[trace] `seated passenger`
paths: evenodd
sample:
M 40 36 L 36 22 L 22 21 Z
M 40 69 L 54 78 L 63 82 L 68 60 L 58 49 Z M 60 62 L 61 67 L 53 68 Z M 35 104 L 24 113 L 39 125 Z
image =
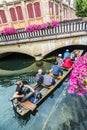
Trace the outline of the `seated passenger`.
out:
M 54 76 L 60 76 L 61 75 L 62 76 L 63 75 L 63 71 L 61 67 L 57 65 L 57 62 L 55 62 L 55 66 L 54 64 L 51 71 L 52 72 Z
M 62 67 L 70 69 L 68 68 L 71 68 L 73 63 L 69 56 L 64 60 L 64 61 L 62 65 Z
M 75 53 L 77 52 L 73 51 L 70 55 L 70 59 L 73 61 L 75 61 L 76 55 Z
M 47 85 L 45 86 L 50 86 L 55 84 L 55 79 L 49 75 L 50 71 L 48 70 L 46 70 L 46 72 L 44 76 L 44 80 L 43 84 Z
M 75 56 L 75 61 L 80 55 L 80 51 L 76 51 L 75 54 L 76 58 Z
M 66 49 L 66 51 L 64 52 L 63 61 L 68 55 L 69 57 L 70 53 L 68 49 Z
M 63 63 L 62 54 L 58 54 L 58 56 L 56 60 L 56 61 L 59 67 L 60 66 L 61 67 Z
M 16 86 L 17 84 L 16 90 L 13 96 L 13 99 L 17 99 L 19 101 L 23 102 L 30 98 L 33 94 L 34 96 L 34 91 L 35 93 L 34 89 L 27 84 L 23 84 L 23 82 L 21 81 L 17 81 Z
M 38 85 L 40 86 L 43 82 L 43 80 L 42 69 L 39 69 L 37 74 L 36 75 L 36 80 Z

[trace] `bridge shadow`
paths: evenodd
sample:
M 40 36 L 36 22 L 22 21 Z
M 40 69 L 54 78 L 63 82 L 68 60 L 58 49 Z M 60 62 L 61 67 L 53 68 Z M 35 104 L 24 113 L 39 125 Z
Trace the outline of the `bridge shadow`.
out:
M 30 56 L 23 54 L 18 53 L 15 53 L 11 54 L 1 59 L 0 58 L 1 64 L 0 65 L 0 69 L 5 70 L 13 70 L 11 71 L 22 69 L 28 67 L 28 66 L 33 64 L 34 62 L 34 58 L 33 58 Z
M 37 62 L 31 62 L 31 65 L 29 60 L 28 62 L 24 63 L 22 67 L 17 67 L 17 69 L 13 69 L 11 68 L 12 69 L 8 68 L 10 69 L 5 68 L 6 63 L 5 65 L 4 63 L 4 66 L 0 66 L 0 76 L 9 76 L 16 75 L 20 75 L 21 78 L 21 74 L 27 74 L 32 75 L 36 75 L 37 72 L 40 67 L 43 71 L 47 69 L 50 69 L 52 64 L 48 62 L 43 61 Z M 16 66 L 20 66 L 18 63 L 18 61 L 15 67 L 16 68 Z M 9 67 L 11 67 L 10 64 L 11 63 L 7 63 Z

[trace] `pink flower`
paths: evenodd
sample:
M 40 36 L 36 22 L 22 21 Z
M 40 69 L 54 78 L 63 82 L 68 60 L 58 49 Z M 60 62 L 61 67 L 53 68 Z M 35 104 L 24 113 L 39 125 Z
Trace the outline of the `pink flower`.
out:
M 83 90 L 79 91 L 75 94 L 81 96 L 86 92 Z
M 9 34 L 15 34 L 19 32 L 14 28 L 12 27 L 7 27 L 2 30 L 2 34 L 6 35 Z
M 59 26 L 59 22 L 58 21 L 54 21 L 54 20 L 49 24 L 53 27 L 55 27 Z
M 26 27 L 25 26 L 25 31 L 28 32 L 34 32 L 38 31 L 42 29 L 46 29 L 50 26 L 51 27 L 55 27 L 59 26 L 59 22 L 57 21 L 53 21 L 51 22 L 44 23 L 42 24 L 38 24 L 30 25 Z
M 68 93 L 72 94 L 75 93 L 75 88 L 71 87 L 68 89 Z
M 87 86 L 87 83 L 84 82 L 87 82 L 83 80 L 87 79 L 87 55 L 85 55 L 80 57 L 79 57 L 76 61 L 74 65 L 73 66 L 72 65 L 73 69 L 69 78 L 69 85 L 70 83 L 68 90 L 69 93 L 76 93 L 76 95 L 83 95 L 86 91 L 87 93 L 87 89 L 84 88 Z

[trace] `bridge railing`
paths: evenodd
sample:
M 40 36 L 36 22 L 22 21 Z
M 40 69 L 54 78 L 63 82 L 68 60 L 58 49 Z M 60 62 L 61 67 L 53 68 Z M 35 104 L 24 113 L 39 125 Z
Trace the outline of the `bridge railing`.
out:
M 81 19 L 77 19 L 73 20 L 61 21 L 59 26 L 57 27 L 52 27 L 45 29 L 35 32 L 31 32 L 29 33 L 24 30 L 24 28 L 18 29 L 18 32 L 20 33 L 10 35 L 6 35 L 0 34 L 0 42 L 15 41 L 17 40 L 18 42 L 18 40 L 31 39 L 43 37 L 47 37 L 55 35 L 67 34 L 74 33 L 78 32 L 87 31 L 87 22 L 86 22 Z

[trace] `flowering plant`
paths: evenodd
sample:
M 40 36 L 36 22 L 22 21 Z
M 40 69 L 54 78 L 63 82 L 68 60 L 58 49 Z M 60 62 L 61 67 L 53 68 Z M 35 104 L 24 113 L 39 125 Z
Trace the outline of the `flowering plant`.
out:
M 3 35 L 10 34 L 14 34 L 19 32 L 14 28 L 12 27 L 8 27 L 4 28 L 1 32 L 1 34 L 5 34 Z
M 55 27 L 59 26 L 59 22 L 58 21 L 54 21 L 54 20 L 49 24 L 53 27 Z
M 59 26 L 59 22 L 57 21 L 51 21 L 53 22 L 42 23 L 44 24 L 39 24 L 35 25 L 37 24 L 27 26 L 26 28 L 25 26 L 25 31 L 28 32 L 34 32 L 38 31 L 42 29 L 46 29 L 50 27 L 55 27 Z
M 31 25 L 25 28 L 25 31 L 28 32 L 35 32 L 40 30 L 41 28 L 42 30 L 42 25 L 38 24 L 40 25 L 34 25 L 36 24 L 32 25 Z
M 68 92 L 72 94 L 75 93 L 77 95 L 82 95 L 87 92 L 87 54 L 85 54 L 85 55 L 78 58 L 75 63 L 72 67 L 73 69 L 69 78 L 69 85 Z

